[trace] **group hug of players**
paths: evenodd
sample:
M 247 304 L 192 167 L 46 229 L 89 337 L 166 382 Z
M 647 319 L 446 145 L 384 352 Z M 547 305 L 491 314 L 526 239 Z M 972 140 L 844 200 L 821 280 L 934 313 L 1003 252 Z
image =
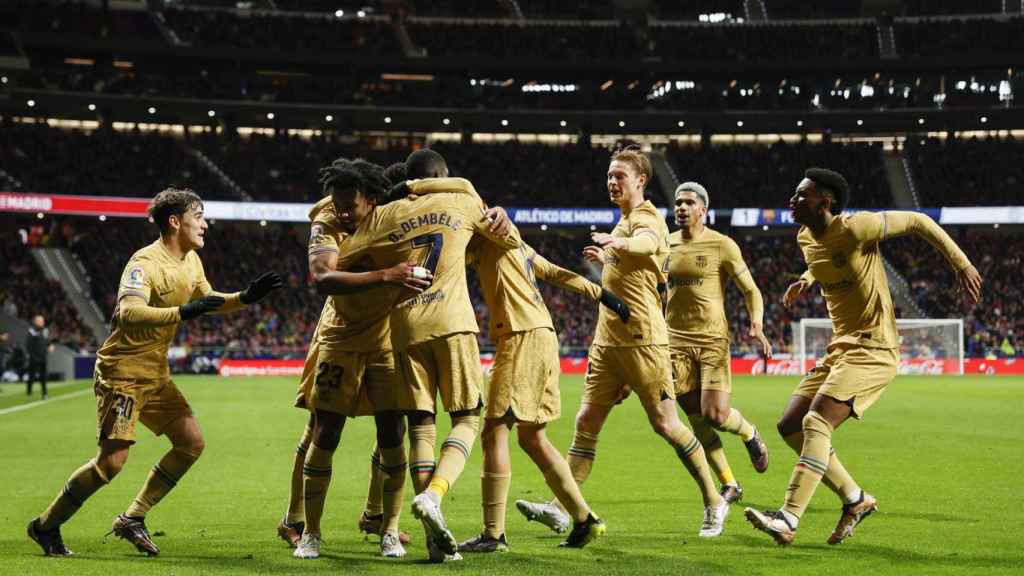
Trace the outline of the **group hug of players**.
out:
M 600 431 L 612 408 L 635 393 L 654 431 L 669 443 L 697 485 L 705 506 L 699 536 L 720 536 L 730 507 L 744 495 L 726 458 L 719 432 L 739 435 L 757 472 L 768 468 L 768 450 L 757 429 L 731 406 L 730 337 L 725 310 L 725 287 L 732 280 L 743 292 L 750 321 L 749 332 L 768 357 L 772 349 L 762 330 L 763 300 L 734 240 L 703 226 L 710 195 L 699 183 L 687 182 L 676 189 L 674 234 L 644 192 L 652 174 L 649 158 L 632 146 L 613 151 L 607 175 L 607 193 L 622 215 L 611 233 L 594 233 L 582 256 L 602 269 L 600 285 L 551 263 L 525 243 L 501 207 L 489 208 L 468 180 L 449 177 L 445 160 L 429 148 L 386 170 L 367 161 L 340 159 L 319 171 L 325 196 L 310 212 L 309 270 L 319 292 L 328 296 L 310 345 L 296 403 L 311 414 L 294 459 L 289 508 L 277 528 L 299 558 L 317 558 L 322 545 L 321 524 L 334 454 L 347 418 L 373 414 L 377 429 L 368 499 L 358 527 L 379 535 L 382 556 L 402 557 L 409 537 L 398 530 L 407 470 L 413 486 L 412 514 L 423 523 L 429 560 L 439 562 L 462 559 L 460 553 L 506 551 L 505 514 L 510 481 L 509 436 L 512 428 L 554 495 L 550 502 L 515 502 L 521 514 L 567 536 L 560 546 L 583 547 L 605 533 L 606 525 L 585 501 L 580 489 L 592 470 Z M 877 500 L 855 483 L 831 447 L 831 435 L 847 418 L 861 418 L 895 376 L 900 356 L 895 316 L 879 246 L 881 240 L 912 233 L 925 239 L 948 259 L 961 290 L 977 303 L 982 278 L 953 240 L 926 215 L 899 211 L 843 213 L 850 191 L 843 175 L 811 167 L 789 200 L 808 270 L 785 291 L 784 304 L 790 306 L 817 282 L 826 301 L 834 332 L 824 359 L 799 382 L 777 426 L 787 445 L 799 454 L 780 509 L 764 512 L 747 507 L 745 518 L 780 544 L 790 544 L 813 493 L 822 480 L 842 501 L 841 516 L 827 542 L 838 545 L 877 507 Z M 47 555 L 70 556 L 59 527 L 124 467 L 138 422 L 172 442 L 127 510 L 114 519 L 111 532 L 151 556 L 159 553 L 145 525 L 146 514 L 173 488 L 202 453 L 204 438 L 187 401 L 171 379 L 166 355 L 179 323 L 209 313 L 227 313 L 260 300 L 284 284 L 279 275 L 267 272 L 233 295 L 213 291 L 196 251 L 204 246 L 203 203 L 193 191 L 170 188 L 157 194 L 150 208 L 161 237 L 132 256 L 122 274 L 110 336 L 99 351 L 95 375 L 98 452 L 71 475 L 52 504 L 28 524 L 28 534 Z M 572 443 L 564 459 L 545 436 L 545 425 L 560 416 L 558 339 L 536 281 L 541 280 L 593 299 L 599 313 Z M 446 524 L 441 504 L 461 473 L 479 433 L 483 450 L 482 533 L 459 544 Z M 493 370 L 485 391 L 477 342 L 478 328 L 467 285 L 466 266 L 474 266 L 489 312 L 489 335 L 496 345 Z M 437 395 L 453 426 L 436 454 Z M 692 429 L 681 422 L 675 404 L 685 411 Z

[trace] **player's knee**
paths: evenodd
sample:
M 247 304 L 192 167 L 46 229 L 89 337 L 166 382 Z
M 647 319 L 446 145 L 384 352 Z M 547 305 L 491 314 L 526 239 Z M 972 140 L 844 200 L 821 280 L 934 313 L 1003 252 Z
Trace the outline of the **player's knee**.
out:
M 404 420 L 400 414 L 396 412 L 382 412 L 375 415 L 375 420 L 377 431 L 377 440 L 379 445 L 384 448 L 392 448 L 401 445 L 405 431 L 405 425 Z
M 109 481 L 119 474 L 127 460 L 127 453 L 122 455 L 116 454 L 103 456 L 96 458 L 95 465 L 102 477 Z
M 830 436 L 833 430 L 831 425 L 821 414 L 814 410 L 809 410 L 804 416 L 801 422 L 802 428 L 805 434 L 812 433 L 822 434 L 826 436 Z
M 729 414 L 729 410 L 723 410 L 716 406 L 710 406 L 702 408 L 701 414 L 703 417 L 712 427 L 719 428 L 723 425 L 728 418 Z
M 318 448 L 331 451 L 336 450 L 340 442 L 341 431 L 341 427 L 337 426 L 325 426 L 318 423 L 314 436 L 314 443 Z
M 782 417 L 777 423 L 776 427 L 779 434 L 783 438 L 802 431 L 802 421 L 796 417 L 792 417 L 787 414 Z
M 544 436 L 535 429 L 521 428 L 518 429 L 518 444 L 527 454 L 532 455 L 543 452 Z
M 575 423 L 576 430 L 594 434 L 598 432 L 599 425 L 597 417 L 585 407 L 582 407 L 576 416 Z
M 205 439 L 200 435 L 193 438 L 189 438 L 188 441 L 180 445 L 173 446 L 174 448 L 188 455 L 194 460 L 199 459 L 205 448 Z
M 433 413 L 422 411 L 413 411 L 406 414 L 408 421 L 410 427 L 415 426 L 433 426 L 435 423 L 435 416 Z

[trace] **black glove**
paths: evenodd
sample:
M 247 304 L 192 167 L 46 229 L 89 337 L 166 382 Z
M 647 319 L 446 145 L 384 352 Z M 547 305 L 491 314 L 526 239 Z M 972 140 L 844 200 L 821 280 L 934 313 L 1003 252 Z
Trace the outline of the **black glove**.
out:
M 619 297 L 606 289 L 602 288 L 600 302 L 615 312 L 624 323 L 628 322 L 630 317 L 631 312 L 629 306 Z
M 240 299 L 243 304 L 250 304 L 260 300 L 266 296 L 272 291 L 280 288 L 284 286 L 284 282 L 281 276 L 275 272 L 267 272 L 260 276 L 249 284 L 248 288 L 240 294 Z
M 390 201 L 396 200 L 404 198 L 410 194 L 410 190 L 407 181 L 401 181 L 390 188 L 388 195 Z
M 206 296 L 188 303 L 179 307 L 180 318 L 185 321 L 216 310 L 225 303 L 225 299 L 220 296 L 214 296 Z

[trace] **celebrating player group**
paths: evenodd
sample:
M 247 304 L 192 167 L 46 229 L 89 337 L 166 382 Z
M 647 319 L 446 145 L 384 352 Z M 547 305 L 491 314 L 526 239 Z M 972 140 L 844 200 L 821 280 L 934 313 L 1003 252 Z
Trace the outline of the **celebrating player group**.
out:
M 586 501 L 582 488 L 595 463 L 598 439 L 611 410 L 635 393 L 653 431 L 667 442 L 695 483 L 705 509 L 696 532 L 705 539 L 722 535 L 731 506 L 745 494 L 726 457 L 720 432 L 740 437 L 755 471 L 766 471 L 770 454 L 758 428 L 733 406 L 725 290 L 731 280 L 744 294 L 751 336 L 766 358 L 773 352 L 763 330 L 764 302 L 735 241 L 704 226 L 712 195 L 699 182 L 684 182 L 674 192 L 675 233 L 644 194 L 653 172 L 644 152 L 629 145 L 611 153 L 606 190 L 622 216 L 611 232 L 595 232 L 580 256 L 602 271 L 600 284 L 550 262 L 524 240 L 502 207 L 490 206 L 469 180 L 450 177 L 444 157 L 424 148 L 386 169 L 362 159 L 339 159 L 318 171 L 325 197 L 310 210 L 309 273 L 325 303 L 309 347 L 295 405 L 310 413 L 294 458 L 288 509 L 276 528 L 298 559 L 316 559 L 323 548 L 322 523 L 334 456 L 348 418 L 373 415 L 376 426 L 366 506 L 358 522 L 360 530 L 379 535 L 381 556 L 401 558 L 410 539 L 400 528 L 407 472 L 412 483 L 411 513 L 421 523 L 430 562 L 462 561 L 462 554 L 506 551 L 505 517 L 511 474 L 509 446 L 511 430 L 552 491 L 550 501 L 516 501 L 520 514 L 566 536 L 559 546 L 582 548 L 605 534 L 608 525 Z M 860 418 L 893 380 L 900 359 L 895 314 L 878 245 L 888 238 L 915 233 L 941 252 L 956 273 L 959 288 L 977 303 L 982 279 L 955 242 L 926 215 L 898 211 L 844 213 L 850 187 L 842 174 L 810 167 L 790 200 L 807 271 L 785 293 L 783 305 L 791 306 L 817 282 L 826 302 L 834 332 L 825 357 L 797 386 L 776 427 L 798 456 L 780 509 L 744 510 L 747 521 L 782 545 L 793 543 L 802 515 L 821 480 L 841 499 L 841 513 L 828 544 L 842 543 L 878 506 L 878 500 L 857 484 L 832 447 L 832 435 L 849 417 Z M 99 350 L 94 382 L 97 405 L 97 454 L 72 473 L 52 503 L 28 524 L 28 535 L 47 555 L 70 556 L 59 530 L 89 498 L 118 474 L 128 457 L 139 422 L 171 443 L 128 508 L 114 518 L 111 532 L 150 556 L 160 553 L 145 524 L 146 516 L 177 484 L 203 452 L 204 438 L 189 404 L 170 376 L 166 355 L 179 323 L 207 314 L 224 314 L 269 297 L 285 284 L 278 274 L 268 271 L 234 294 L 215 292 L 206 279 L 198 251 L 204 247 L 203 200 L 192 191 L 170 188 L 157 194 L 149 208 L 160 238 L 133 254 L 122 274 L 109 338 Z M 545 426 L 560 417 L 558 337 L 537 283 L 541 281 L 582 295 L 600 307 L 572 441 L 564 457 L 546 437 Z M 463 471 L 479 434 L 483 452 L 481 531 L 460 543 L 446 524 L 444 499 Z M 489 314 L 489 335 L 497 349 L 486 389 L 477 342 L 478 327 L 467 283 L 466 266 L 474 267 Z M 439 408 L 451 418 L 451 430 L 438 449 L 435 424 Z

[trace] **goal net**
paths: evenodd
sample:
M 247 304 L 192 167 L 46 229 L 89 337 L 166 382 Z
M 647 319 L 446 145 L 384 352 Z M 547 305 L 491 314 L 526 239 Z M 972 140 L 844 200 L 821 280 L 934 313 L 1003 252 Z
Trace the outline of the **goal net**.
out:
M 964 374 L 964 362 L 963 319 L 898 319 L 897 324 L 900 346 L 900 359 L 899 374 Z M 832 324 L 828 318 L 804 318 L 799 321 L 796 344 L 803 371 L 809 370 L 825 356 L 827 344 L 832 336 Z

